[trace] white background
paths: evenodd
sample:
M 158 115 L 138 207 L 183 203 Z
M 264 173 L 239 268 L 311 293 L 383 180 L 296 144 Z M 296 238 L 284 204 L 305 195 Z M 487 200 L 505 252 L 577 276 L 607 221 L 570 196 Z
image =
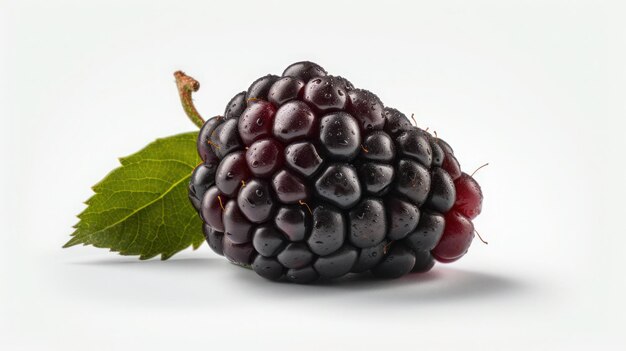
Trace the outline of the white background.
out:
M 152 1 L 0 1 L 0 171 L 0 350 L 239 349 L 349 349 L 546 350 L 623 350 L 626 305 L 625 258 L 625 118 L 626 8 L 617 1 L 307 1 L 164 2 Z M 453 145 L 465 171 L 489 161 L 491 165 L 476 175 L 485 193 L 484 213 L 474 222 L 490 245 L 475 242 L 467 256 L 452 265 L 438 265 L 430 274 L 383 282 L 353 279 L 332 285 L 300 286 L 267 282 L 213 254 L 206 245 L 196 252 L 186 251 L 165 262 L 154 260 L 142 262 L 88 246 L 62 250 L 92 185 L 117 165 L 117 157 L 131 154 L 155 138 L 195 129 L 180 108 L 171 72 L 180 68 L 203 83 L 194 100 L 205 116 L 220 114 L 228 100 L 260 75 L 281 72 L 289 63 L 305 59 L 317 62 L 333 74 L 345 76 L 357 86 L 375 91 L 387 105 L 415 115 L 420 125 L 429 127 Z

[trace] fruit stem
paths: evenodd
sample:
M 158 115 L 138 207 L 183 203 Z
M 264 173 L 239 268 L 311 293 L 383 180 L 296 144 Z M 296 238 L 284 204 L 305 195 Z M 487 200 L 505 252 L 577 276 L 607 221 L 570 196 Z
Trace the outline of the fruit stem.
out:
M 473 175 L 475 174 L 481 169 L 489 165 L 489 163 L 486 163 L 482 165 L 475 170 L 470 176 L 471 177 L 475 176 Z
M 488 245 L 488 242 L 483 239 L 478 231 L 474 229 L 475 234 L 477 235 L 482 242 L 483 244 Z
M 193 123 L 200 128 L 204 125 L 205 122 L 193 104 L 192 93 L 197 91 L 200 87 L 200 82 L 180 71 L 176 71 L 174 74 L 182 106 L 186 114 Z

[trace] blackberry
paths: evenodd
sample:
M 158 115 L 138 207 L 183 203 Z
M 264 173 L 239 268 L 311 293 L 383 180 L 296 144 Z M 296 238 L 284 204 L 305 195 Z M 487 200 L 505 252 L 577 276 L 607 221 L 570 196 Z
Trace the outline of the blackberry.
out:
M 205 122 L 198 136 L 198 152 L 203 162 L 194 170 L 189 186 L 189 198 L 204 222 L 204 234 L 212 250 L 239 265 L 250 267 L 262 277 L 272 280 L 285 280 L 297 283 L 310 283 L 320 279 L 333 279 L 352 273 L 370 272 L 379 278 L 397 278 L 411 272 L 427 272 L 436 262 L 453 262 L 466 253 L 474 235 L 472 220 L 482 211 L 482 192 L 477 182 L 469 175 L 462 172 L 453 150 L 446 142 L 415 126 L 398 110 L 388 107 L 373 92 L 356 88 L 345 78 L 330 75 L 319 65 L 307 61 L 291 64 L 281 76 L 267 75 L 254 81 L 246 91 L 236 94 L 227 105 L 223 116 L 214 117 Z

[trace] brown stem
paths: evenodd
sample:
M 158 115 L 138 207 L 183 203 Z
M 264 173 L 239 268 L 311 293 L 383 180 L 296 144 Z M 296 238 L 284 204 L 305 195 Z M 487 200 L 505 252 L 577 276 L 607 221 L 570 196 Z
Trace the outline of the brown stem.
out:
M 193 103 L 192 97 L 192 93 L 197 91 L 200 87 L 200 83 L 198 81 L 182 72 L 183 71 L 176 71 L 174 74 L 182 106 L 185 112 L 189 118 L 194 124 L 200 128 L 204 125 L 204 120 L 196 109 Z

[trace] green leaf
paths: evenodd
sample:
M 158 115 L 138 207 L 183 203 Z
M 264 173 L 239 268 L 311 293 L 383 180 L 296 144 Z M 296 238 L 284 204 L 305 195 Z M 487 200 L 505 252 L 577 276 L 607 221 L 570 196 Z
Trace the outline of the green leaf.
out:
M 101 181 L 93 187 L 95 194 L 85 203 L 89 206 L 78 216 L 80 220 L 65 247 L 81 244 L 110 249 L 124 255 L 138 255 L 140 259 L 147 259 L 160 255 L 163 260 L 190 246 L 196 249 L 205 241 L 202 232 L 202 222 L 187 197 L 188 182 L 193 170 L 200 161 L 196 151 L 196 143 L 198 132 L 190 132 L 156 140 L 135 154 L 120 159 L 121 167 L 113 170 Z

